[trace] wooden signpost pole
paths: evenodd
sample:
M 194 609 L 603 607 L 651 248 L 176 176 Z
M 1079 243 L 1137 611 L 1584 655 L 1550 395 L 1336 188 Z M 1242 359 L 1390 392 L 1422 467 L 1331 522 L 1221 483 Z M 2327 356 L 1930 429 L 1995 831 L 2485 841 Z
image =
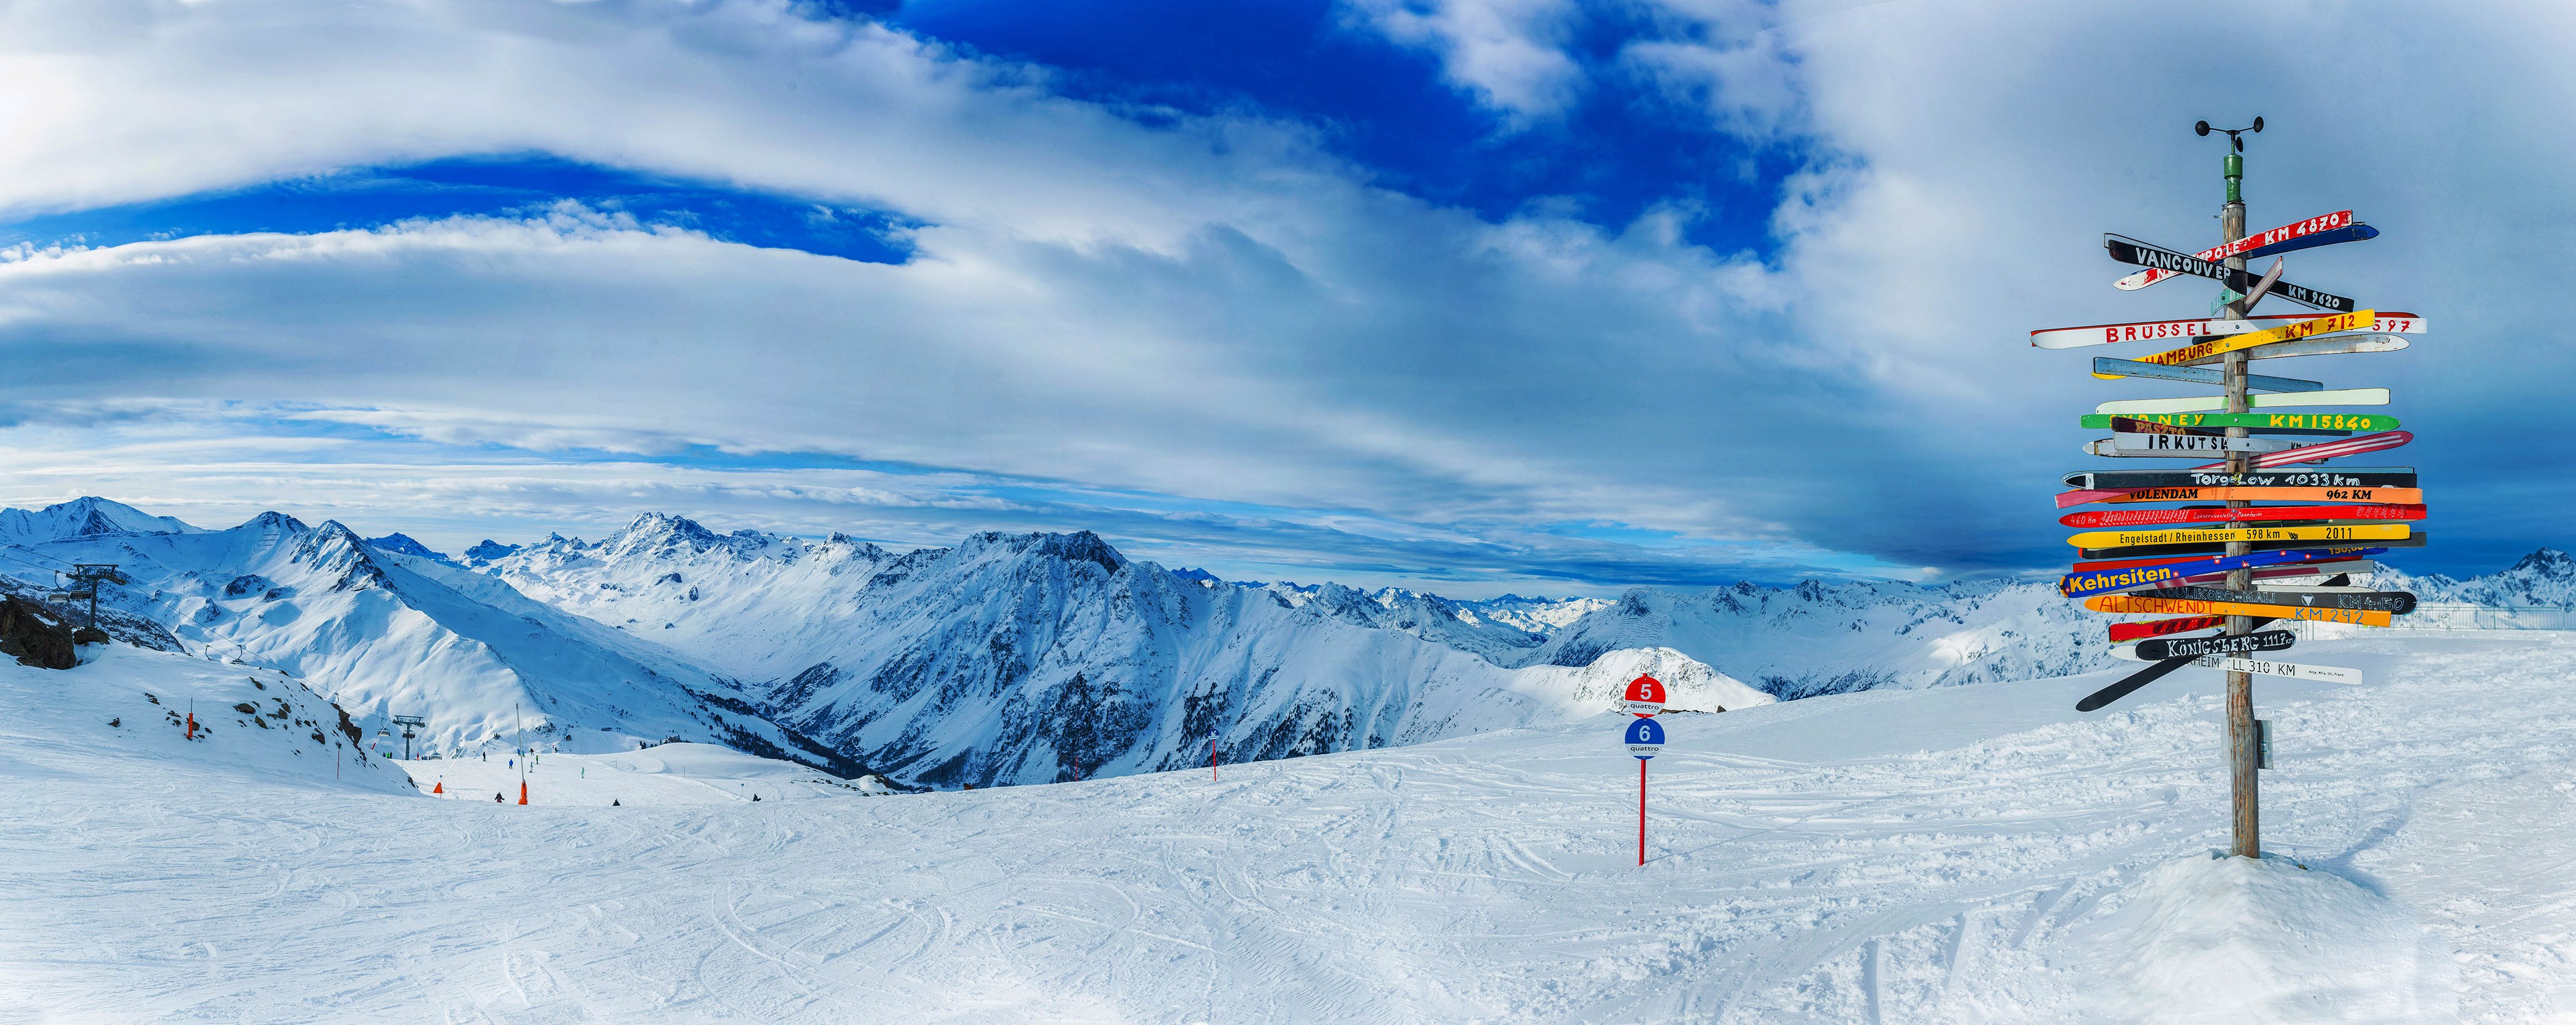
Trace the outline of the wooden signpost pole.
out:
M 2252 702 L 2252 673 L 2230 671 L 2226 675 L 2227 738 L 2232 787 L 2232 856 L 2259 858 L 2259 748 Z M 2236 242 L 2245 237 L 2246 207 L 2240 191 L 2243 172 L 2242 145 L 2235 132 L 2229 132 L 2229 148 L 2223 159 L 2226 199 L 2221 212 L 2222 244 Z M 2223 363 L 2228 413 L 2248 413 L 2248 354 L 2241 350 L 2227 353 Z M 2252 591 L 2251 569 L 2236 569 L 2226 576 L 2226 590 Z M 2225 632 L 2229 637 L 2250 634 L 2253 617 L 2228 615 Z M 2260 298 L 2255 296 L 2234 300 L 2228 306 L 2229 319 L 2239 319 L 2251 312 L 2246 306 Z M 2231 452 L 2228 457 L 2230 472 L 2245 473 L 2252 453 Z M 2251 542 L 2230 542 L 2225 555 L 2240 556 L 2251 553 Z M 2243 271 L 2243 257 L 2229 257 L 2225 265 L 2232 271 Z M 2248 437 L 2247 427 L 2228 427 L 2229 437 Z M 2228 508 L 2244 508 L 2251 504 L 2245 500 L 2229 500 Z

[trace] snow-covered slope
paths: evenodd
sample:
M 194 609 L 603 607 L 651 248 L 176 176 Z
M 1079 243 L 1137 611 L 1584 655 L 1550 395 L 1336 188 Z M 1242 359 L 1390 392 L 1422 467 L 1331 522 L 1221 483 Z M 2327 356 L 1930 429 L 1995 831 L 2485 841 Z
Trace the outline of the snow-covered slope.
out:
M 132 532 L 149 533 L 189 533 L 201 530 L 176 518 L 150 515 L 118 502 L 96 497 L 85 497 L 35 510 L 11 508 L 0 510 L 0 544 L 21 545 L 63 538 Z
M 2109 665 L 2101 618 L 2062 597 L 2050 583 L 1989 581 L 1928 588 L 1898 583 L 1826 584 L 1811 580 L 1786 589 L 1744 584 L 1698 592 L 1634 588 L 1616 602 L 1582 617 L 1524 656 L 1525 664 L 1587 665 L 1606 651 L 1651 647 L 1670 647 L 1784 700 L 1885 687 L 1945 686 L 1979 681 L 2028 679 L 2089 671 Z
M 530 595 L 660 641 L 745 682 L 779 720 L 911 783 L 1038 783 L 1207 764 L 1209 757 L 1234 763 L 1380 746 L 1587 715 L 1607 707 L 1611 695 L 1584 674 L 1506 669 L 1478 653 L 1519 649 L 1537 637 L 1467 616 L 1436 596 L 1395 592 L 1375 597 L 1349 588 L 1236 585 L 1129 560 L 1093 534 L 978 534 L 956 547 L 899 554 L 837 535 L 819 543 L 743 530 L 722 536 L 682 518 L 650 514 L 599 543 L 556 537 L 501 556 L 482 568 Z M 1743 707 L 1761 696 L 1699 668 L 1711 706 Z
M 121 642 L 81 645 L 81 665 L 67 670 L 28 668 L 0 661 L 0 719 L 9 722 L 10 744 L 42 743 L 114 753 L 122 764 L 154 776 L 147 788 L 166 789 L 191 807 L 206 795 L 171 786 L 176 780 L 160 774 L 179 767 L 229 780 L 233 786 L 262 785 L 289 789 L 410 795 L 416 792 L 397 762 L 370 756 L 363 731 L 343 710 L 299 680 L 275 670 L 220 663 L 179 653 L 138 648 Z M 81 788 L 97 781 L 42 775 L 26 781 Z M 197 726 L 192 738 L 186 726 L 191 715 Z
M 1647 865 L 1637 866 L 1636 763 L 1617 746 L 1615 715 L 1387 750 L 1060 785 L 877 798 L 647 807 L 497 805 L 255 784 L 41 716 L 0 715 L 1 1006 L 37 1021 L 1161 1022 L 2101 1025 L 2158 1022 L 2558 1024 L 2576 1013 L 2576 786 L 2574 645 L 2551 633 L 2301 642 L 2302 658 L 2366 671 L 2362 687 L 2263 679 L 2256 700 L 2276 729 L 2279 768 L 2263 773 L 2265 863 L 2208 860 L 2225 839 L 2228 782 L 2217 757 L 2223 676 L 2188 668 L 2098 715 L 2069 707 L 2111 675 L 1834 695 L 1676 721 L 1650 776 Z
M 860 768 L 779 728 L 758 715 L 729 683 L 656 646 L 528 599 L 496 580 L 428 559 L 394 554 L 368 545 L 336 521 L 312 528 L 284 514 L 266 513 L 230 530 L 171 534 L 121 534 L 64 538 L 26 546 L 40 560 L 118 564 L 129 583 L 104 590 L 102 603 L 161 622 L 193 650 L 214 658 L 285 670 L 367 715 L 418 714 L 430 723 L 421 742 L 435 750 L 512 743 L 523 723 L 530 742 L 575 751 L 621 751 L 669 737 L 717 741 L 765 755 L 790 757 L 854 775 Z

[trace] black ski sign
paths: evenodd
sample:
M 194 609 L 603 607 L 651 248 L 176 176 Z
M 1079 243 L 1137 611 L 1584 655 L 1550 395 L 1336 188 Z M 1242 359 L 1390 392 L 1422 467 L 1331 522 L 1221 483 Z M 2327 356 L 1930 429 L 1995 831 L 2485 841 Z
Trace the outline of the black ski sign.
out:
M 2339 469 L 2256 469 L 2239 475 L 2217 470 L 2077 471 L 2063 475 L 2062 481 L 2069 488 L 2109 490 L 2166 487 L 2300 487 L 2323 488 L 2365 487 L 2409 488 L 2418 487 L 2417 474 L 2411 467 Z
M 2142 660 L 2159 661 L 2169 658 L 2193 658 L 2215 655 L 2234 655 L 2262 651 L 2274 651 L 2292 648 L 2297 636 L 2289 630 L 2277 630 L 2244 635 L 2179 638 L 2156 638 L 2140 641 L 2136 647 L 2137 656 Z M 2226 592 L 2232 595 L 2240 592 Z
M 2261 277 L 2243 270 L 2231 270 L 2222 264 L 2183 253 L 2152 246 L 2116 235 L 2105 234 L 2104 244 L 2111 257 L 2122 262 L 2174 273 L 2188 274 L 2219 280 L 2238 293 L 2250 293 Z M 2340 313 L 2354 312 L 2359 307 L 2355 300 L 2318 291 L 2284 281 L 2275 281 L 2269 292 L 2304 304 Z

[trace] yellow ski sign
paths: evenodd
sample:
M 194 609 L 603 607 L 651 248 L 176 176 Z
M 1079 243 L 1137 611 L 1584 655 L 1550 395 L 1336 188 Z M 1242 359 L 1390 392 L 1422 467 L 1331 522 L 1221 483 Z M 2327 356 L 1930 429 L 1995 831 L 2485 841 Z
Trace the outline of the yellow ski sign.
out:
M 2376 322 L 2375 311 L 2359 310 L 2354 312 L 2325 316 L 2263 331 L 2214 337 L 2196 344 L 2141 358 L 2139 362 L 2180 365 L 2199 359 L 2228 352 L 2329 333 L 2365 329 Z
M 2150 545 L 2272 541 L 2320 541 L 2403 539 L 2410 537 L 2410 526 L 2401 523 L 2335 526 L 2253 527 L 2234 529 L 2179 529 L 2085 532 L 2069 537 L 2067 543 L 2080 548 L 2106 548 Z

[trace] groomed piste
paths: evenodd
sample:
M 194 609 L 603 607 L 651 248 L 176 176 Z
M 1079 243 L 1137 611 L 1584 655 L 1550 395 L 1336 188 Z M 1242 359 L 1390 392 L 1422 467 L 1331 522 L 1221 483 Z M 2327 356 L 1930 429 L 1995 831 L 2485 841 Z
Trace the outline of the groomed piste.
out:
M 704 749 L 546 760 L 532 806 L 422 797 L 439 762 L 333 764 L 286 732 L 239 724 L 225 702 L 274 696 L 281 678 L 176 655 L 90 645 L 91 663 L 61 672 L 0 665 L 0 893 L 0 1007 L 26 1021 L 1282 1022 L 2551 1022 L 2576 1012 L 2576 739 L 2567 691 L 2576 648 L 2553 632 L 2400 634 L 2301 643 L 2367 672 L 2367 686 L 2268 681 L 2281 767 L 2266 774 L 2267 860 L 2211 860 L 2226 840 L 2215 670 L 2188 669 L 2093 717 L 2070 706 L 2115 674 L 1821 697 L 1720 714 L 1683 714 L 1657 766 L 1650 863 L 1634 866 L 1632 763 L 1601 720 L 1339 755 L 1065 784 L 869 797 L 805 770 Z M 185 741 L 141 695 L 188 690 L 219 709 L 212 740 Z M 777 786 L 757 804 L 727 792 Z

